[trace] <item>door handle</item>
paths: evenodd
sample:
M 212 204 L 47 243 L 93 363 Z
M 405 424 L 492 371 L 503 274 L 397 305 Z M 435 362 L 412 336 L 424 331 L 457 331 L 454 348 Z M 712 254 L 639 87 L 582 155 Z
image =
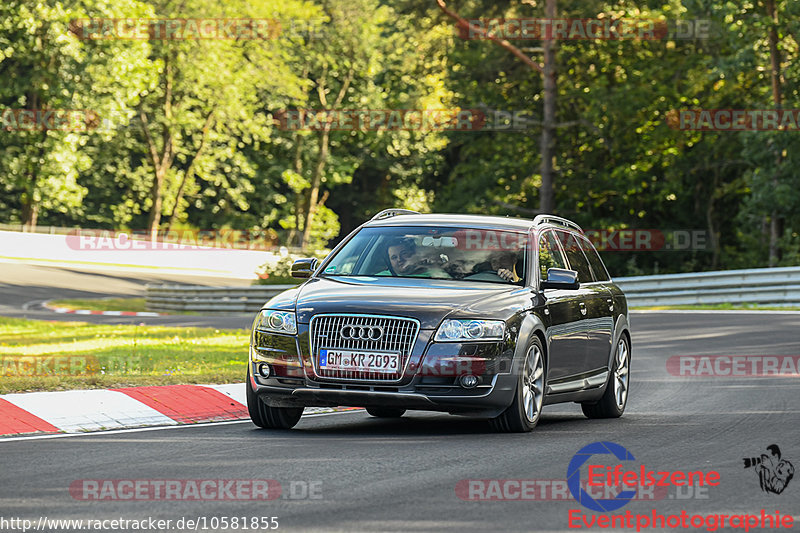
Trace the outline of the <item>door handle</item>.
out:
M 612 311 L 614 310 L 613 300 L 612 299 L 608 299 L 607 301 L 609 305 L 609 310 Z
M 580 311 L 582 315 L 586 315 L 587 313 L 587 309 L 585 303 L 581 302 L 580 302 Z

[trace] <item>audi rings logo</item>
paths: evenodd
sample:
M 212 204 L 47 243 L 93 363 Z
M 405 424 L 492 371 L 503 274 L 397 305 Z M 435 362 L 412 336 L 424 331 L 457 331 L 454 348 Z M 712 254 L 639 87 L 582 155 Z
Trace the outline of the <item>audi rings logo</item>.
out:
M 376 326 L 353 325 L 347 324 L 341 328 L 340 335 L 342 339 L 350 340 L 377 341 L 383 336 L 383 328 Z

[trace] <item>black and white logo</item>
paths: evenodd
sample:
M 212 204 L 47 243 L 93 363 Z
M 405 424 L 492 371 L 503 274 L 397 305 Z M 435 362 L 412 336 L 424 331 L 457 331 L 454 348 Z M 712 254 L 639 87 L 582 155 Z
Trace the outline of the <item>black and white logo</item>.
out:
M 783 492 L 792 478 L 794 473 L 794 467 L 790 462 L 782 458 L 780 449 L 777 444 L 772 444 L 766 447 L 770 454 L 763 454 L 759 457 L 744 458 L 744 469 L 753 468 L 759 477 L 760 486 L 762 491 L 775 494 L 779 494 Z

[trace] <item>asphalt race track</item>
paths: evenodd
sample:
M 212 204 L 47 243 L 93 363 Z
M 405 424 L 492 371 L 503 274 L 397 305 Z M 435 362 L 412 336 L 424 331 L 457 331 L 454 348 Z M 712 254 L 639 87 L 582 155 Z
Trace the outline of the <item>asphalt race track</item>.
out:
M 220 517 L 278 517 L 279 531 L 524 531 L 567 530 L 570 510 L 579 510 L 587 520 L 597 515 L 567 496 L 544 492 L 556 501 L 519 500 L 519 490 L 503 481 L 507 496 L 515 501 L 466 501 L 468 480 L 539 480 L 541 487 L 563 485 L 570 459 L 583 447 L 595 441 L 610 441 L 625 447 L 636 459 L 623 465 L 632 470 L 720 472 L 720 485 L 699 489 L 668 487 L 649 500 L 632 501 L 614 513 L 710 514 L 781 513 L 800 521 L 800 472 L 781 495 L 762 492 L 754 468 L 744 469 L 743 458 L 760 457 L 770 444 L 779 444 L 784 458 L 800 468 L 800 400 L 797 377 L 679 377 L 667 372 L 666 360 L 675 355 L 800 355 L 800 313 L 676 313 L 655 312 L 633 314 L 632 384 L 628 409 L 622 419 L 589 421 L 575 404 L 546 407 L 540 424 L 531 434 L 493 434 L 485 421 L 428 413 L 411 413 L 398 420 L 376 420 L 362 411 L 307 417 L 292 431 L 258 431 L 248 422 L 0 442 L 0 507 L 3 517 L 99 519 L 190 519 Z M 273 501 L 177 501 L 83 500 L 80 491 L 71 496 L 70 485 L 82 479 L 107 480 L 239 480 L 268 479 L 281 483 L 283 496 Z M 610 456 L 596 456 L 595 462 L 612 466 L 621 463 Z M 492 496 L 489 481 L 473 497 Z
M 118 297 L 144 297 L 146 283 L 173 283 L 216 286 L 246 286 L 251 284 L 246 280 L 205 276 L 194 276 L 166 273 L 162 270 L 150 272 L 146 270 L 130 271 L 96 267 L 88 268 L 81 267 L 47 266 L 0 262 L 0 316 L 45 320 L 79 321 L 103 324 L 134 324 L 237 328 L 248 328 L 252 322 L 252 315 L 201 316 L 181 315 L 150 317 L 59 314 L 42 307 L 42 303 L 54 299 Z

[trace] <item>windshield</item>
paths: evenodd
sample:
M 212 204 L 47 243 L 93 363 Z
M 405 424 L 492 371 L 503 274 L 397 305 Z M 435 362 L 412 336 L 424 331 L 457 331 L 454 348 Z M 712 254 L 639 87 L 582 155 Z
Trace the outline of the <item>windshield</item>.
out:
M 323 271 L 323 276 L 385 276 L 489 282 L 522 285 L 526 284 L 526 254 L 527 234 L 519 232 L 485 229 L 410 227 L 368 227 L 362 229 L 340 250 L 334 255 Z

